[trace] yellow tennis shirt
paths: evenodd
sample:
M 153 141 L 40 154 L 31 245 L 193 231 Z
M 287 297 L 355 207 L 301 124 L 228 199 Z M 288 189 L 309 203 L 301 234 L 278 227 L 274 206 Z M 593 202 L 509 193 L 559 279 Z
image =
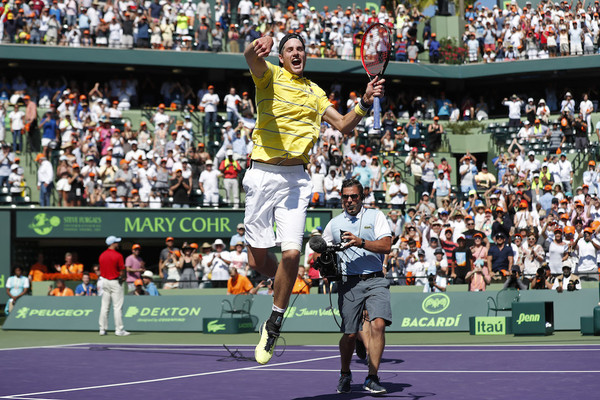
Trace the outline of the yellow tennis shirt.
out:
M 317 85 L 308 79 L 299 77 L 278 66 L 266 62 L 268 69 L 261 78 L 252 75 L 256 88 L 256 99 L 258 118 L 252 136 L 254 146 L 251 157 L 255 161 L 268 162 L 275 158 L 300 159 L 305 163 L 309 162 L 308 153 L 318 139 L 320 131 L 321 119 L 327 108 L 331 105 L 325 92 Z

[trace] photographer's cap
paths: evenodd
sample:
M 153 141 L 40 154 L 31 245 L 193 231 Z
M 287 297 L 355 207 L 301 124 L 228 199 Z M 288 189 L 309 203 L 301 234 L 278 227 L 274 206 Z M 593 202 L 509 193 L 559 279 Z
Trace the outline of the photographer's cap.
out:
M 572 267 L 570 263 L 571 262 L 564 262 L 562 266 L 563 271 L 566 267 L 567 268 L 570 270 L 572 269 Z
M 423 249 L 419 249 L 417 252 L 417 253 L 419 256 L 423 255 L 423 256 L 425 255 L 425 251 Z
M 442 254 L 442 255 L 444 254 L 444 250 L 441 248 L 437 248 L 434 252 L 434 254 Z
M 315 229 L 312 230 L 310 235 L 313 236 L 321 236 L 321 232 L 319 230 Z

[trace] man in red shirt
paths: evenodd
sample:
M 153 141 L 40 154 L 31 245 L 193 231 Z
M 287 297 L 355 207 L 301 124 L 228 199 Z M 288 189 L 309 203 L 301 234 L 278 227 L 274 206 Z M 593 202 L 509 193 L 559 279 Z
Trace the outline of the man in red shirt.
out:
M 238 161 L 233 159 L 233 150 L 228 149 L 226 153 L 226 157 L 220 164 L 219 169 L 223 174 L 225 190 L 226 190 L 228 204 L 234 208 L 239 208 L 239 188 L 238 175 L 242 169 Z
M 108 236 L 105 241 L 108 248 L 100 255 L 99 260 L 100 274 L 104 278 L 102 300 L 99 321 L 100 328 L 99 333 L 101 336 L 106 335 L 106 331 L 108 326 L 108 316 L 110 304 L 112 299 L 113 306 L 115 327 L 115 335 L 120 336 L 126 336 L 131 334 L 124 329 L 122 318 L 122 309 L 124 298 L 124 293 L 122 283 L 125 279 L 125 270 L 123 257 L 117 250 L 122 239 L 114 236 Z

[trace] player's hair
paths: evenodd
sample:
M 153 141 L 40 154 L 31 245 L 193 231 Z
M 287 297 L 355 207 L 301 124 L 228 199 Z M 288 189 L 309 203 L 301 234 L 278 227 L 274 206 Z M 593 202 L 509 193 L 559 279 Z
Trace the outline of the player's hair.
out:
M 281 54 L 284 48 L 286 42 L 291 39 L 298 39 L 301 43 L 303 48 L 305 49 L 305 44 L 304 40 L 299 34 L 293 33 L 287 33 L 281 40 L 279 44 L 278 53 Z

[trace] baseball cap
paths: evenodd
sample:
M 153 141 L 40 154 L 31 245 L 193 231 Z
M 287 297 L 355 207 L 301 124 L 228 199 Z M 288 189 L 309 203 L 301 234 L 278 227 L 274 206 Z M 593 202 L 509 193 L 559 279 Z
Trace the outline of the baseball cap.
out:
M 213 165 L 213 161 L 209 159 L 209 161 L 208 159 L 205 163 L 205 165 Z
M 135 244 L 132 246 L 132 250 L 141 249 L 141 246 L 139 244 Z
M 532 155 L 535 156 L 535 152 L 533 151 L 529 151 L 528 154 L 528 156 Z
M 475 189 L 471 189 L 468 193 L 469 195 L 473 195 L 477 193 Z
M 233 155 L 233 151 L 232 149 L 228 149 L 226 152 L 227 157 L 228 156 L 232 156 Z
M 141 279 L 137 279 L 134 281 L 134 285 L 137 286 L 143 286 L 143 281 Z
M 425 255 L 425 251 L 423 249 L 419 249 L 417 252 L 418 255 Z
M 172 241 L 174 241 L 174 238 L 172 237 L 167 237 L 165 240 L 165 242 Z
M 429 192 L 426 191 L 422 193 L 422 197 L 427 196 L 429 196 Z
M 319 230 L 315 229 L 314 228 L 311 232 L 311 236 L 321 236 L 321 232 Z
M 434 254 L 444 254 L 444 250 L 441 248 L 437 248 L 434 252 Z
M 146 270 L 142 275 L 142 277 L 153 279 L 154 275 L 153 275 L 152 271 Z
M 243 223 L 239 223 L 236 228 L 237 229 L 245 229 L 245 227 Z
M 110 246 L 111 245 L 115 243 L 117 243 L 121 242 L 122 239 L 118 237 L 111 235 L 112 236 L 108 236 L 105 241 L 106 245 Z

